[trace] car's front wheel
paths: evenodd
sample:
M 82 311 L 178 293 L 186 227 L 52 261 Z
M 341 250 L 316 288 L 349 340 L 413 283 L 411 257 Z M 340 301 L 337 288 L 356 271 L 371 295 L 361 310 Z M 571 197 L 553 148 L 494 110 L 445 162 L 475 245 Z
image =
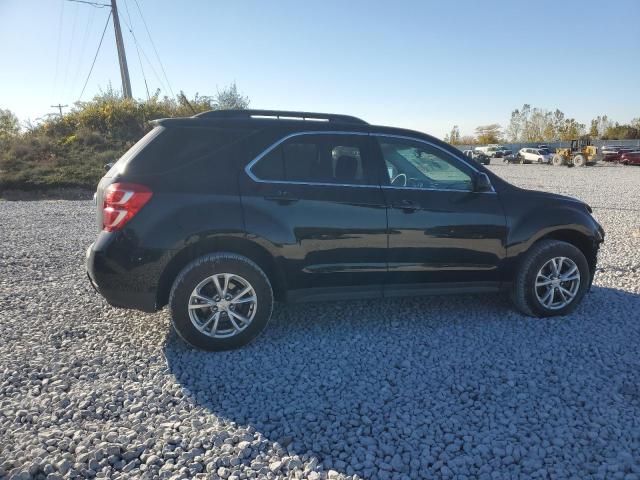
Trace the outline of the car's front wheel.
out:
M 270 318 L 273 305 L 273 294 L 269 280 L 261 268 L 248 258 L 232 253 L 218 253 L 202 256 L 185 267 L 177 277 L 171 290 L 169 302 L 174 328 L 185 341 L 194 346 L 205 350 L 216 351 L 236 348 L 246 344 L 256 337 L 266 326 Z
M 590 272 L 587 261 L 583 253 L 575 246 L 566 242 L 555 240 L 542 240 L 532 246 L 521 262 L 513 283 L 512 299 L 516 307 L 524 313 L 531 316 L 544 317 L 568 314 L 576 308 L 589 288 L 590 283 Z

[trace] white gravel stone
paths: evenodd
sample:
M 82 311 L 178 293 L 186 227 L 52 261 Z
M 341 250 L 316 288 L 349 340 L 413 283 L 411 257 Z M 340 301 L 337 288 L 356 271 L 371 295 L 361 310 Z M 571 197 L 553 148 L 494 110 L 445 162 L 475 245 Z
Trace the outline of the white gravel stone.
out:
M 93 206 L 89 201 L 0 202 L 0 472 L 1 478 L 210 478 L 383 478 L 640 478 L 640 168 L 609 166 L 576 169 L 496 164 L 489 168 L 517 185 L 571 195 L 588 202 L 606 231 L 593 288 L 577 311 L 568 317 L 542 320 L 522 316 L 500 295 L 413 298 L 277 306 L 265 334 L 244 349 L 212 354 L 190 349 L 171 331 L 167 310 L 152 314 L 110 308 L 89 286 L 83 269 L 84 251 L 96 234 Z

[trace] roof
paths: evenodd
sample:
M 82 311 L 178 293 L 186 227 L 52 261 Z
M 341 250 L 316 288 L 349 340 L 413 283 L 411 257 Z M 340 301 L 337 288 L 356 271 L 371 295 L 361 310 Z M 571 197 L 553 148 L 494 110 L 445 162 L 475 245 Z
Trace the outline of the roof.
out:
M 441 141 L 425 133 L 407 129 L 380 125 L 371 125 L 360 118 L 348 115 L 326 113 L 295 111 L 245 109 L 247 110 L 214 110 L 200 113 L 191 117 L 166 118 L 154 120 L 151 123 L 165 125 L 189 125 L 193 126 L 195 122 L 205 121 L 215 123 L 222 121 L 240 122 L 247 121 L 254 121 L 259 122 L 263 125 L 267 124 L 272 125 L 281 124 L 287 128 L 306 129 L 311 128 L 319 130 L 330 130 L 339 125 L 345 126 L 349 129 L 360 130 L 371 128 L 380 133 L 385 133 L 398 136 L 417 137 L 441 144 Z
M 203 112 L 193 116 L 197 118 L 218 119 L 258 119 L 291 120 L 314 121 L 350 124 L 367 125 L 367 122 L 357 117 L 346 115 L 310 112 L 271 110 L 252 110 L 218 110 Z

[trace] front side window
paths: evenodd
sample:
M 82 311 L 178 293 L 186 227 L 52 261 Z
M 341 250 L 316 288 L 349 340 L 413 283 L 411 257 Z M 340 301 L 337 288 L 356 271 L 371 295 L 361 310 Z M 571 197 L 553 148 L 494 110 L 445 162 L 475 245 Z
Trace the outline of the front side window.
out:
M 386 166 L 390 185 L 396 187 L 421 188 L 443 190 L 460 190 L 471 191 L 473 187 L 472 176 L 459 165 L 457 160 L 445 152 L 429 145 L 410 141 L 385 139 L 381 137 L 378 141 Z
M 252 167 L 253 175 L 262 180 L 302 182 L 301 183 L 355 184 L 372 184 L 372 176 L 369 171 L 369 167 L 366 161 L 367 136 L 334 134 L 311 134 L 294 136 L 271 150 Z

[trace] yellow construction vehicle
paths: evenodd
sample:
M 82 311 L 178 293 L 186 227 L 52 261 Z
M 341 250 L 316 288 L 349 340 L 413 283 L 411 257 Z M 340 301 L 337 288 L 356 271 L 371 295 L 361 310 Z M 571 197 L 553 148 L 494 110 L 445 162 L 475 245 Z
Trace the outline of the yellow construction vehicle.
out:
M 564 165 L 571 166 L 584 166 L 588 164 L 595 164 L 598 160 L 599 156 L 597 147 L 591 145 L 590 137 L 583 137 L 583 138 L 571 140 L 571 147 L 557 148 L 555 153 L 551 161 L 551 165 L 558 166 Z

